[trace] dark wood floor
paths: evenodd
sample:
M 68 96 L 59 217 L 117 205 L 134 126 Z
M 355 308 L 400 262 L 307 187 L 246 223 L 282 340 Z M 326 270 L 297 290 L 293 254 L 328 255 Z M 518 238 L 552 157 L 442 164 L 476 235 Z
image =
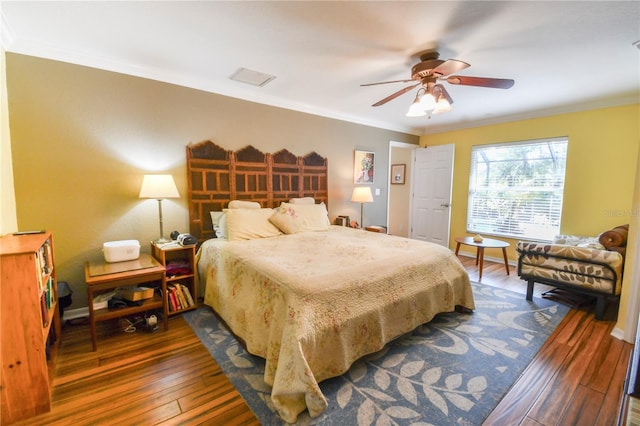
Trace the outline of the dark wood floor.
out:
M 198 425 L 258 425 L 258 421 L 181 316 L 171 317 L 169 331 L 124 333 L 117 321 L 99 324 L 98 351 L 92 352 L 88 324 L 66 324 L 52 380 L 53 409 L 49 412 L 19 424 L 26 425 Z M 615 425 L 631 346 L 610 336 L 615 323 L 615 312 L 607 312 L 610 320 L 595 321 L 591 306 L 578 309 L 572 309 L 510 391 L 486 421 L 485 425 Z M 482 283 L 510 289 L 525 294 L 525 286 L 511 268 L 511 276 L 506 276 L 504 264 L 485 262 Z M 473 259 L 460 257 L 473 280 L 477 280 L 478 272 Z

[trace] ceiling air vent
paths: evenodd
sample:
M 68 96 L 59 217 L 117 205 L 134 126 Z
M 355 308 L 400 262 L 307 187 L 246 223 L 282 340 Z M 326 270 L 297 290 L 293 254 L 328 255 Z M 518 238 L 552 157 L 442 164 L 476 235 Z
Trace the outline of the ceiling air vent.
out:
M 251 70 L 244 68 L 240 68 L 229 78 L 232 80 L 261 87 L 264 86 L 271 81 L 276 78 L 275 76 Z

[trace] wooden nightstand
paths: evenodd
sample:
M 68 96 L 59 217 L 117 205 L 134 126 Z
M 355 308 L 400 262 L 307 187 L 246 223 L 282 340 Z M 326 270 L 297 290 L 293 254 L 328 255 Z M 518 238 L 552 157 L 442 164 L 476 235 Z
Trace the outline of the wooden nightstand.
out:
M 197 302 L 198 292 L 195 257 L 196 253 L 195 245 L 187 246 L 182 246 L 177 243 L 173 243 L 165 245 L 158 245 L 152 242 L 151 245 L 151 254 L 166 268 L 167 291 L 169 316 L 197 308 Z
M 103 261 L 87 262 L 85 268 L 85 279 L 87 286 L 89 313 L 93 351 L 97 351 L 97 344 L 95 323 L 100 321 L 104 321 L 154 309 L 162 309 L 164 329 L 168 331 L 168 311 L 166 301 L 167 287 L 164 266 L 148 254 L 141 254 L 137 260 L 109 263 Z M 119 287 L 134 286 L 143 284 L 160 288 L 161 295 L 155 293 L 152 298 L 144 300 L 141 305 L 109 309 L 108 308 L 94 309 L 93 300 L 96 294 L 111 291 Z

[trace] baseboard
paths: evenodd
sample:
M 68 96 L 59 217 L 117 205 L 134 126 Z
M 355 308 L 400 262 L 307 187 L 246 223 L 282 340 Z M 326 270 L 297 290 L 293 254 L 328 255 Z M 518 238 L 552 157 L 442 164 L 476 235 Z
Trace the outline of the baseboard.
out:
M 63 316 L 62 320 L 70 320 L 78 318 L 87 317 L 89 316 L 89 308 L 87 307 L 84 307 L 80 308 L 68 310 L 65 310 Z
M 611 336 L 620 340 L 624 341 L 624 330 L 621 329 L 616 326 L 612 329 Z M 632 344 L 635 342 L 627 342 Z

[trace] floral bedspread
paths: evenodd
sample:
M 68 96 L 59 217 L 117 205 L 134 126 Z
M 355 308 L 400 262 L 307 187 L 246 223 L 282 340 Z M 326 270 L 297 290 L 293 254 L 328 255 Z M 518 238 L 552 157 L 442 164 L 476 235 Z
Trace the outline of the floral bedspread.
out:
M 454 311 L 456 304 L 474 310 L 474 301 L 468 275 L 455 255 L 448 248 L 415 240 L 335 226 L 324 232 L 308 232 L 242 241 L 208 240 L 198 251 L 198 266 L 201 282 L 206 280 L 205 303 L 214 309 L 237 336 L 243 339 L 249 352 L 266 359 L 264 381 L 272 387 L 271 400 L 283 419 L 291 424 L 305 408 L 313 418 L 325 410 L 327 403 L 318 385 L 320 381 L 343 374 L 359 358 L 382 348 L 385 343 L 429 321 L 438 313 Z

